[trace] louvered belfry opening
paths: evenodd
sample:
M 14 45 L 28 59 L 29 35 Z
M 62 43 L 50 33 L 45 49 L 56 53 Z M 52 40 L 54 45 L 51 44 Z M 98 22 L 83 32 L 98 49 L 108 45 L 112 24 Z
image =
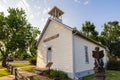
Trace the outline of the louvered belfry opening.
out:
M 62 16 L 64 13 L 64 12 L 55 6 L 56 7 L 54 7 L 47 13 L 52 16 L 50 17 L 60 22 L 62 22 Z

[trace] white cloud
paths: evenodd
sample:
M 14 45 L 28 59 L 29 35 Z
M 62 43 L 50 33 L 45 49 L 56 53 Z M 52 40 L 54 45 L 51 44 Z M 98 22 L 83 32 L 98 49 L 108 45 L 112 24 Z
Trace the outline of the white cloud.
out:
M 79 3 L 86 5 L 88 5 L 90 0 L 74 0 L 74 2 Z
M 47 13 L 47 9 L 45 7 L 43 10 L 43 14 L 46 14 Z
M 26 0 L 20 0 L 17 4 L 16 6 L 19 8 L 23 8 L 28 15 L 30 12 L 30 7 Z
M 32 21 L 36 16 L 34 12 L 32 10 L 30 6 L 27 1 L 28 0 L 21 0 L 17 2 L 16 6 L 19 8 L 23 8 L 24 9 L 27 16 L 28 17 L 26 17 L 28 21 L 32 23 Z
M 8 13 L 5 7 L 5 6 L 0 5 L 0 12 L 4 12 L 5 15 L 8 15 Z
M 47 14 L 50 9 L 47 2 L 46 1 L 46 0 L 44 2 L 42 1 L 43 2 L 43 6 L 39 5 L 36 5 L 34 2 L 31 6 L 29 3 L 29 0 L 10 0 L 12 1 L 8 0 L 4 0 L 0 1 L 0 13 L 1 11 L 5 13 L 5 16 L 7 14 L 8 15 L 7 9 L 9 8 L 7 7 L 13 7 L 14 8 L 18 7 L 19 8 L 23 8 L 25 11 L 27 16 L 27 20 L 31 23 L 33 24 L 31 25 L 34 25 L 38 27 L 42 30 L 48 18 L 48 15 Z M 41 0 L 33 0 L 31 1 L 36 1 L 37 4 L 39 1 L 39 4 Z
M 0 5 L 0 11 L 5 11 L 5 8 L 4 7 Z
M 74 0 L 75 2 L 80 3 L 82 1 L 80 0 Z
M 31 8 L 30 7 L 26 0 L 22 0 L 27 9 Z
M 39 16 L 43 13 L 40 11 L 36 12 L 38 13 L 34 13 L 34 15 Z
M 3 0 L 4 3 L 7 4 L 8 0 Z
M 89 1 L 85 1 L 84 4 L 85 5 L 89 4 Z
M 42 17 L 41 22 L 45 22 L 45 20 L 47 19 L 43 18 Z
M 48 8 L 44 8 L 43 10 L 43 14 L 49 13 L 47 12 L 50 10 L 49 6 Z
M 43 29 L 45 24 L 47 20 L 47 17 L 43 17 L 42 19 L 41 17 L 40 23 L 43 23 L 38 26 L 40 26 L 40 30 L 42 30 Z
M 50 11 L 50 7 L 48 7 L 47 10 Z
M 41 7 L 36 5 L 34 5 L 34 8 L 37 9 L 41 9 Z
M 31 14 L 29 17 L 29 19 L 33 19 L 34 17 L 35 16 Z

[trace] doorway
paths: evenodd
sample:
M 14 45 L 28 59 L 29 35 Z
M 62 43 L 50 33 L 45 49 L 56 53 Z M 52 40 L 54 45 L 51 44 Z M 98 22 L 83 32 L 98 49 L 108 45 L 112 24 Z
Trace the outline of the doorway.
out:
M 47 49 L 47 63 L 52 62 L 52 49 L 53 48 L 49 47 Z

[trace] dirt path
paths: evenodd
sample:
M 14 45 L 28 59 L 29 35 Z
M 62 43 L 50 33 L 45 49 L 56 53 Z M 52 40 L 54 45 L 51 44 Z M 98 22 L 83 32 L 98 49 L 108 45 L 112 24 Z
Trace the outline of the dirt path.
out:
M 0 80 L 14 80 L 15 76 L 13 75 L 10 75 L 6 76 L 0 77 Z

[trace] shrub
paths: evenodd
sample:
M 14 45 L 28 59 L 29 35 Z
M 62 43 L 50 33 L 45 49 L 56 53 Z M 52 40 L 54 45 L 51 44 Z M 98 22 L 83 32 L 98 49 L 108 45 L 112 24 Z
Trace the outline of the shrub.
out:
M 107 69 L 110 70 L 119 70 L 120 72 L 120 61 L 114 60 L 109 60 L 107 64 Z
M 36 57 L 34 57 L 29 60 L 30 64 L 36 65 Z
M 62 79 L 66 80 L 70 80 L 65 72 L 58 70 L 51 70 L 50 73 L 50 77 L 55 78 L 60 78 L 60 80 Z

